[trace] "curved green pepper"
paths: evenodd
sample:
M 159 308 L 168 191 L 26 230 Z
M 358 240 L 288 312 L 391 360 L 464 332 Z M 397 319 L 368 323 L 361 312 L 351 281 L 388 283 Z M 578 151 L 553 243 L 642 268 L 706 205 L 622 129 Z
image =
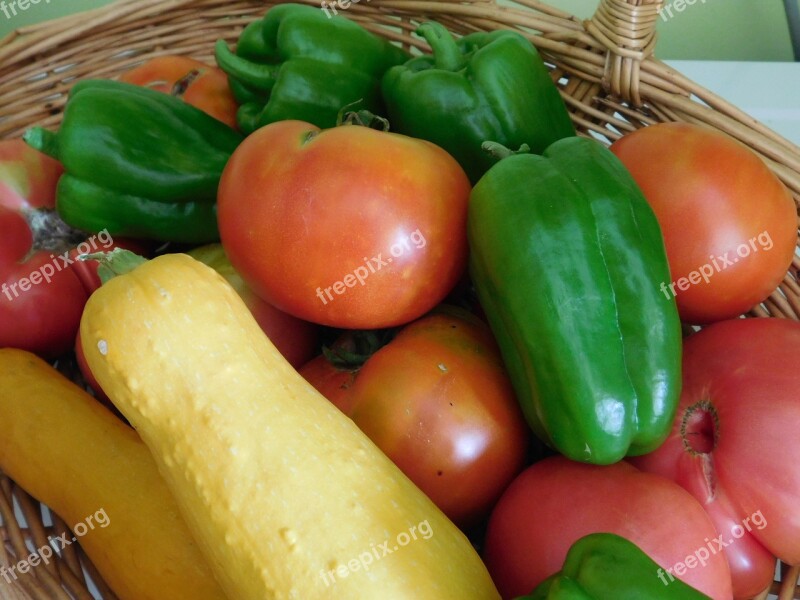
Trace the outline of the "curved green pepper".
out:
M 571 459 L 596 464 L 612 464 L 627 455 L 643 454 L 656 449 L 669 433 L 679 397 L 681 377 L 681 329 L 675 302 L 659 292 L 659 282 L 669 280 L 669 270 L 661 230 L 649 205 L 627 170 L 607 148 L 592 140 L 572 136 L 552 144 L 542 155 L 520 154 L 502 159 L 477 183 L 470 198 L 468 228 L 471 249 L 470 268 L 478 296 L 497 339 L 525 416 L 538 437 Z
M 413 58 L 404 65 L 389 69 L 383 78 L 382 89 L 393 129 L 401 133 L 433 142 L 448 151 L 465 170 L 474 184 L 496 161 L 480 148 L 484 141 L 491 140 L 513 148 L 526 144 L 537 154 L 559 139 L 575 135 L 575 130 L 557 88 L 535 47 L 519 33 L 500 30 L 487 33 L 472 33 L 456 41 L 445 27 L 435 22 L 421 24 L 417 31 L 431 46 L 433 54 Z
M 611 533 L 596 533 L 584 537 L 575 542 L 567 553 L 562 570 L 539 585 L 532 593 L 516 600 L 645 600 L 649 599 L 670 600 L 710 600 L 708 596 L 667 573 L 635 544 L 624 538 Z
M 281 4 L 270 9 L 262 20 L 249 24 L 238 40 L 236 54 L 232 53 L 224 41 L 218 41 L 215 48 L 217 62 L 220 68 L 228 74 L 232 91 L 242 105 L 236 119 L 243 132 L 250 133 L 261 126 L 280 120 L 295 119 L 307 121 L 323 128 L 335 127 L 340 112 L 344 107 L 359 104 L 358 108 L 377 113 L 384 112 L 380 91 L 380 78 L 387 69 L 408 59 L 408 54 L 398 47 L 376 36 L 349 19 L 339 16 L 328 17 L 318 8 L 295 4 Z
M 24 139 L 29 145 L 59 160 L 66 169 L 57 186 L 57 210 L 66 223 L 79 229 L 96 232 L 107 229 L 111 235 L 143 237 L 164 241 L 200 243 L 218 240 L 215 203 L 219 178 L 230 156 L 243 139 L 241 135 L 202 111 L 167 94 L 125 83 L 108 80 L 85 80 L 72 87 L 58 134 L 35 126 L 24 134 Z

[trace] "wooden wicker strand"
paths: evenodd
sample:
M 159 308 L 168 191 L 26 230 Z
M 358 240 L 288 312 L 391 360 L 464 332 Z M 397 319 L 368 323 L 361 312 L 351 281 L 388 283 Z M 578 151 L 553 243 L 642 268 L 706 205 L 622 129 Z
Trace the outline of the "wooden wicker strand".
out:
M 524 34 L 539 50 L 549 67 L 580 135 L 591 136 L 608 143 L 635 129 L 661 122 L 684 121 L 723 131 L 755 150 L 800 201 L 800 148 L 729 103 L 657 60 L 656 26 L 664 0 L 601 0 L 593 18 L 583 21 L 539 0 L 516 0 L 515 6 L 499 6 L 492 0 L 437 1 L 427 0 L 362 0 L 341 13 L 376 33 L 414 50 L 429 50 L 423 40 L 413 34 L 417 25 L 426 20 L 438 20 L 457 34 L 493 29 L 511 29 Z M 89 77 L 112 78 L 150 58 L 167 54 L 182 54 L 213 63 L 213 42 L 219 38 L 233 44 L 244 26 L 277 2 L 271 0 L 121 0 L 93 11 L 19 29 L 0 41 L 0 138 L 17 137 L 32 124 L 57 128 L 68 91 L 74 81 Z M 87 598 L 83 568 L 99 586 L 103 600 L 116 600 L 77 545 L 68 548 L 47 567 L 41 565 L 9 587 L 0 576 L 0 600 Z M 44 536 L 66 526 L 55 518 L 55 529 L 45 527 L 35 503 L 0 473 L 1 564 L 13 564 L 28 551 L 26 541 L 39 548 Z M 779 288 L 764 302 L 752 309 L 747 316 L 800 319 L 800 257 L 796 257 Z M 800 589 L 796 585 L 800 569 L 783 567 L 781 579 L 758 597 L 763 600 L 770 591 L 781 599 L 800 598 Z M 30 526 L 25 529 L 17 523 L 13 508 L 14 497 Z M 320 0 L 296 0 L 317 7 Z

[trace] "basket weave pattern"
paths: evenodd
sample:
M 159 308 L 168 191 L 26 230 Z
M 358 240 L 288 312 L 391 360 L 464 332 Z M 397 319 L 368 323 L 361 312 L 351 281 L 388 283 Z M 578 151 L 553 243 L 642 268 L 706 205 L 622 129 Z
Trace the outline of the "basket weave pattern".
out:
M 429 50 L 423 40 L 412 35 L 418 23 L 433 18 L 458 34 L 495 29 L 515 29 L 535 43 L 550 69 L 579 133 L 608 143 L 637 128 L 660 122 L 679 121 L 702 124 L 727 132 L 757 152 L 792 192 L 796 202 L 800 202 L 800 149 L 741 111 L 665 65 L 653 56 L 657 46 L 656 26 L 663 0 L 602 0 L 594 16 L 585 22 L 537 0 L 517 0 L 517 7 L 497 6 L 493 0 L 476 0 L 459 3 L 423 0 L 362 0 L 339 12 L 374 32 L 411 48 Z M 233 44 L 244 27 L 275 3 L 252 0 L 121 0 L 101 9 L 18 30 L 0 42 L 0 138 L 18 137 L 31 125 L 57 128 L 68 90 L 74 81 L 89 77 L 112 78 L 152 57 L 179 53 L 213 64 L 213 43 L 219 38 Z M 85 587 L 81 565 L 89 571 L 105 600 L 115 598 L 92 569 L 76 543 L 50 565 L 37 568 L 12 587 L 0 576 L 0 600 L 23 598 L 48 599 L 91 598 Z M 65 527 L 56 517 L 54 528 L 45 528 L 39 504 L 0 473 L 0 566 L 11 564 L 26 554 L 24 539 L 41 548 L 48 534 Z M 749 311 L 748 316 L 800 319 L 799 257 L 795 259 L 780 287 L 765 302 Z M 782 600 L 800 597 L 800 588 L 795 587 L 800 569 L 783 569 L 782 584 L 776 581 L 770 591 Z M 21 528 L 11 507 L 14 496 L 29 526 Z M 314 0 L 296 0 L 318 6 Z

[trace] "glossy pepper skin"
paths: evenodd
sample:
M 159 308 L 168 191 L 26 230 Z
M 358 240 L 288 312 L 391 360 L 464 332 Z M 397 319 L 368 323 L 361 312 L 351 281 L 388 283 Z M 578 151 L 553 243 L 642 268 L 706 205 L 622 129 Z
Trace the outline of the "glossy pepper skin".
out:
M 572 460 L 596 464 L 608 464 L 654 450 L 668 435 L 679 397 L 681 377 L 681 329 L 675 302 L 659 292 L 659 283 L 669 280 L 669 270 L 661 232 L 652 210 L 626 169 L 607 148 L 590 139 L 575 137 L 560 140 L 546 149 L 543 155 L 518 154 L 501 159 L 476 185 L 469 200 L 468 231 L 471 251 L 470 268 L 477 294 L 497 339 L 525 416 L 537 436 Z
M 232 91 L 242 105 L 237 116 L 240 129 L 246 133 L 273 122 L 283 120 L 302 120 L 323 128 L 335 127 L 340 110 L 349 105 L 377 113 L 384 112 L 380 92 L 380 79 L 386 70 L 407 60 L 407 53 L 342 16 L 327 16 L 319 8 L 295 4 L 280 4 L 270 9 L 263 19 L 249 25 L 238 39 L 236 54 L 232 53 L 223 40 L 218 41 L 215 49 L 218 66 L 228 74 Z
M 535 47 L 519 33 L 508 31 L 479 32 L 467 35 L 456 41 L 445 27 L 435 22 L 421 24 L 417 31 L 431 46 L 433 54 L 413 58 L 404 65 L 390 68 L 383 78 L 382 89 L 392 127 L 395 131 L 435 143 L 453 155 L 467 173 L 473 184 L 497 161 L 481 150 L 482 142 L 493 141 L 515 149 L 526 143 L 533 153 L 539 153 L 552 143 L 562 138 L 575 135 L 575 130 L 560 95 Z
M 216 190 L 223 168 L 243 137 L 216 119 L 177 98 L 130 84 L 107 80 L 87 80 L 78 83 L 71 89 L 60 130 L 56 133 L 34 126 L 23 137 L 28 144 L 62 162 L 65 172 L 58 182 L 56 207 L 63 220 L 72 227 L 93 232 L 107 230 L 111 235 L 190 243 L 211 242 L 219 239 L 216 220 Z
M 640 600 L 649 599 L 670 600 L 710 600 L 708 596 L 667 573 L 635 544 L 624 538 L 611 533 L 596 533 L 584 537 L 575 542 L 567 553 L 562 570 L 539 585 L 532 593 L 516 600 Z

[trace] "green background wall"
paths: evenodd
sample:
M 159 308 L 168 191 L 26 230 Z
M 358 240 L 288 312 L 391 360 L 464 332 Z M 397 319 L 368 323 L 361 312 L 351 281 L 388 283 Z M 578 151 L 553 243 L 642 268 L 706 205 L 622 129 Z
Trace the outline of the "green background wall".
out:
M 673 12 L 673 18 L 659 24 L 661 38 L 657 53 L 662 59 L 751 60 L 784 61 L 793 60 L 788 29 L 781 0 L 696 0 L 695 5 L 687 5 L 682 13 Z M 0 3 L 0 38 L 18 27 L 109 3 L 110 0 L 40 0 L 14 15 L 10 7 L 12 0 L 4 0 L 6 9 Z M 600 0 L 548 0 L 551 4 L 583 18 L 590 17 Z M 23 6 L 32 0 L 22 0 Z M 667 0 L 669 5 L 676 0 Z

